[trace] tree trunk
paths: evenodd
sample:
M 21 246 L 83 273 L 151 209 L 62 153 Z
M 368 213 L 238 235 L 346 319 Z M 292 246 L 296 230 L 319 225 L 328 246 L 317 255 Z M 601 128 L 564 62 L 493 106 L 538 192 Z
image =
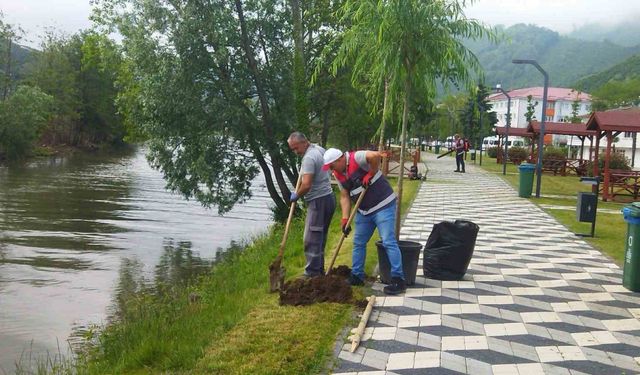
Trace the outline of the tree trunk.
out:
M 271 123 L 270 113 L 267 96 L 261 79 L 256 60 L 250 45 L 243 11 L 242 0 L 235 0 L 235 4 L 241 31 L 242 45 L 247 60 L 248 66 L 253 78 L 260 104 L 262 115 L 262 121 L 265 133 L 265 139 L 271 162 L 275 178 L 283 198 L 287 198 L 290 191 L 286 184 L 285 180 L 282 173 L 282 165 L 284 164 L 281 159 L 279 148 L 275 145 L 274 132 Z
M 308 113 L 306 95 L 306 73 L 304 55 L 304 40 L 302 20 L 301 10 L 299 0 L 289 0 L 291 10 L 293 27 L 294 51 L 293 68 L 294 72 L 294 96 L 296 115 L 296 119 L 298 130 L 306 133 L 308 130 Z
M 385 79 L 384 99 L 382 119 L 380 129 L 380 136 L 378 150 L 381 151 L 384 149 L 385 131 L 386 121 L 388 114 L 388 79 Z M 384 155 L 383 157 L 383 164 L 384 162 Z
M 321 135 L 321 146 L 325 149 L 328 140 L 329 126 L 329 112 L 331 105 L 333 101 L 333 97 L 335 92 L 335 79 L 331 86 L 331 90 L 328 95 L 326 105 L 323 112 L 323 125 Z
M 10 36 L 6 39 L 8 39 L 7 44 L 8 45 L 7 52 L 7 58 L 5 72 L 5 83 L 3 93 L 3 101 L 6 100 L 8 93 L 9 87 L 11 84 L 11 56 L 12 40 Z
M 410 97 L 411 83 L 409 79 L 405 79 L 405 93 L 403 114 L 401 135 L 400 164 L 397 189 L 398 198 L 396 212 L 396 236 L 398 239 L 400 235 L 401 217 L 401 207 L 403 191 L 404 163 L 404 159 L 406 144 L 406 135 L 409 109 Z
M 378 151 L 383 152 L 385 143 L 385 134 L 386 120 L 388 116 L 388 100 L 389 102 L 388 93 L 388 77 L 385 81 L 385 87 L 383 105 L 383 110 L 380 131 L 380 136 L 379 140 Z M 388 164 L 387 166 L 388 161 L 385 153 L 382 154 L 381 169 L 385 175 L 388 171 Z

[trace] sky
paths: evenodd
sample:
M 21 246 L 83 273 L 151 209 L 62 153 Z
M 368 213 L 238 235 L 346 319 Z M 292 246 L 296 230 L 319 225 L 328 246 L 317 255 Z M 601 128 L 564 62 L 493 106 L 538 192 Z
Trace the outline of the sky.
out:
M 529 23 L 543 26 L 562 33 L 567 33 L 587 23 L 611 24 L 632 19 L 637 19 L 640 14 L 640 0 L 479 0 L 465 10 L 468 17 L 475 18 L 489 25 L 501 24 L 507 26 L 519 23 Z M 22 27 L 25 32 L 23 44 L 35 47 L 39 46 L 40 35 L 52 28 L 67 34 L 72 34 L 91 25 L 89 18 L 91 7 L 88 0 L 0 0 L 0 10 L 4 15 L 4 21 Z

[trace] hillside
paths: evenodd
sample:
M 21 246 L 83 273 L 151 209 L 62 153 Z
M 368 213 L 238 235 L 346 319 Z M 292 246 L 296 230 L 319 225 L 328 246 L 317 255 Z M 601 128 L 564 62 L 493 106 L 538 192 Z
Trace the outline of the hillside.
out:
M 581 79 L 575 83 L 574 87 L 586 92 L 591 92 L 601 87 L 611 81 L 621 81 L 640 78 L 640 54 L 637 54 L 626 59 L 610 68 L 599 73 L 587 76 Z
M 623 46 L 636 46 L 640 44 L 640 23 L 634 20 L 630 21 L 624 22 L 611 26 L 607 26 L 596 24 L 587 24 L 566 35 L 569 37 L 582 40 L 593 41 L 603 41 L 607 40 L 613 43 Z M 638 18 L 639 14 L 632 18 Z
M 34 54 L 38 52 L 38 51 L 30 48 L 22 46 L 18 44 L 12 44 L 11 52 L 12 62 L 12 75 L 16 80 L 20 80 L 22 77 L 22 72 L 25 65 Z M 3 53 L 0 66 L 0 74 L 4 74 L 5 62 L 6 40 L 0 38 L 0 49 Z
M 603 42 L 597 42 L 580 40 L 561 35 L 551 30 L 533 25 L 518 24 L 507 28 L 498 28 L 499 32 L 504 36 L 504 40 L 496 45 L 485 40 L 476 42 L 470 41 L 465 43 L 478 57 L 485 71 L 485 82 L 488 87 L 500 83 L 506 88 L 516 88 L 530 86 L 540 86 L 543 82 L 542 76 L 533 66 L 512 64 L 512 59 L 535 59 L 549 75 L 550 85 L 570 87 L 579 79 L 588 75 L 597 73 L 610 68 L 631 56 L 640 52 L 640 46 L 632 47 L 623 47 L 607 41 Z

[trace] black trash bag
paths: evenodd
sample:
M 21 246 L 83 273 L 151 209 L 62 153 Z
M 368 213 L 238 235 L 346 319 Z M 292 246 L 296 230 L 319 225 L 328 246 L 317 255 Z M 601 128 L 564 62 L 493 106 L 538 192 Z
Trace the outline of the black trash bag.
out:
M 461 220 L 457 220 L 453 222 L 446 221 L 435 224 L 425 246 L 423 254 L 423 264 L 424 276 L 428 278 L 440 280 L 461 280 L 464 276 L 468 268 L 474 249 L 477 236 L 480 227 L 471 221 Z

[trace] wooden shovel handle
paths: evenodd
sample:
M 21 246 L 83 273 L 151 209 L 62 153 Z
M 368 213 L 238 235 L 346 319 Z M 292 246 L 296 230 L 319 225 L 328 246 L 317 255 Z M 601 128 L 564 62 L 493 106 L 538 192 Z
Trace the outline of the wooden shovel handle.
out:
M 326 275 L 329 275 L 337 257 L 340 249 L 347 235 L 343 233 L 333 254 L 327 269 Z M 360 205 L 367 190 L 367 188 L 365 188 L 358 198 L 346 224 L 347 228 L 351 224 Z
M 295 213 L 296 202 L 291 202 L 288 218 L 286 223 L 284 235 L 279 248 L 278 257 L 282 257 L 288 236 L 291 222 L 293 217 L 294 211 Z M 302 173 L 299 173 L 295 189 L 297 191 L 301 184 L 302 180 Z

